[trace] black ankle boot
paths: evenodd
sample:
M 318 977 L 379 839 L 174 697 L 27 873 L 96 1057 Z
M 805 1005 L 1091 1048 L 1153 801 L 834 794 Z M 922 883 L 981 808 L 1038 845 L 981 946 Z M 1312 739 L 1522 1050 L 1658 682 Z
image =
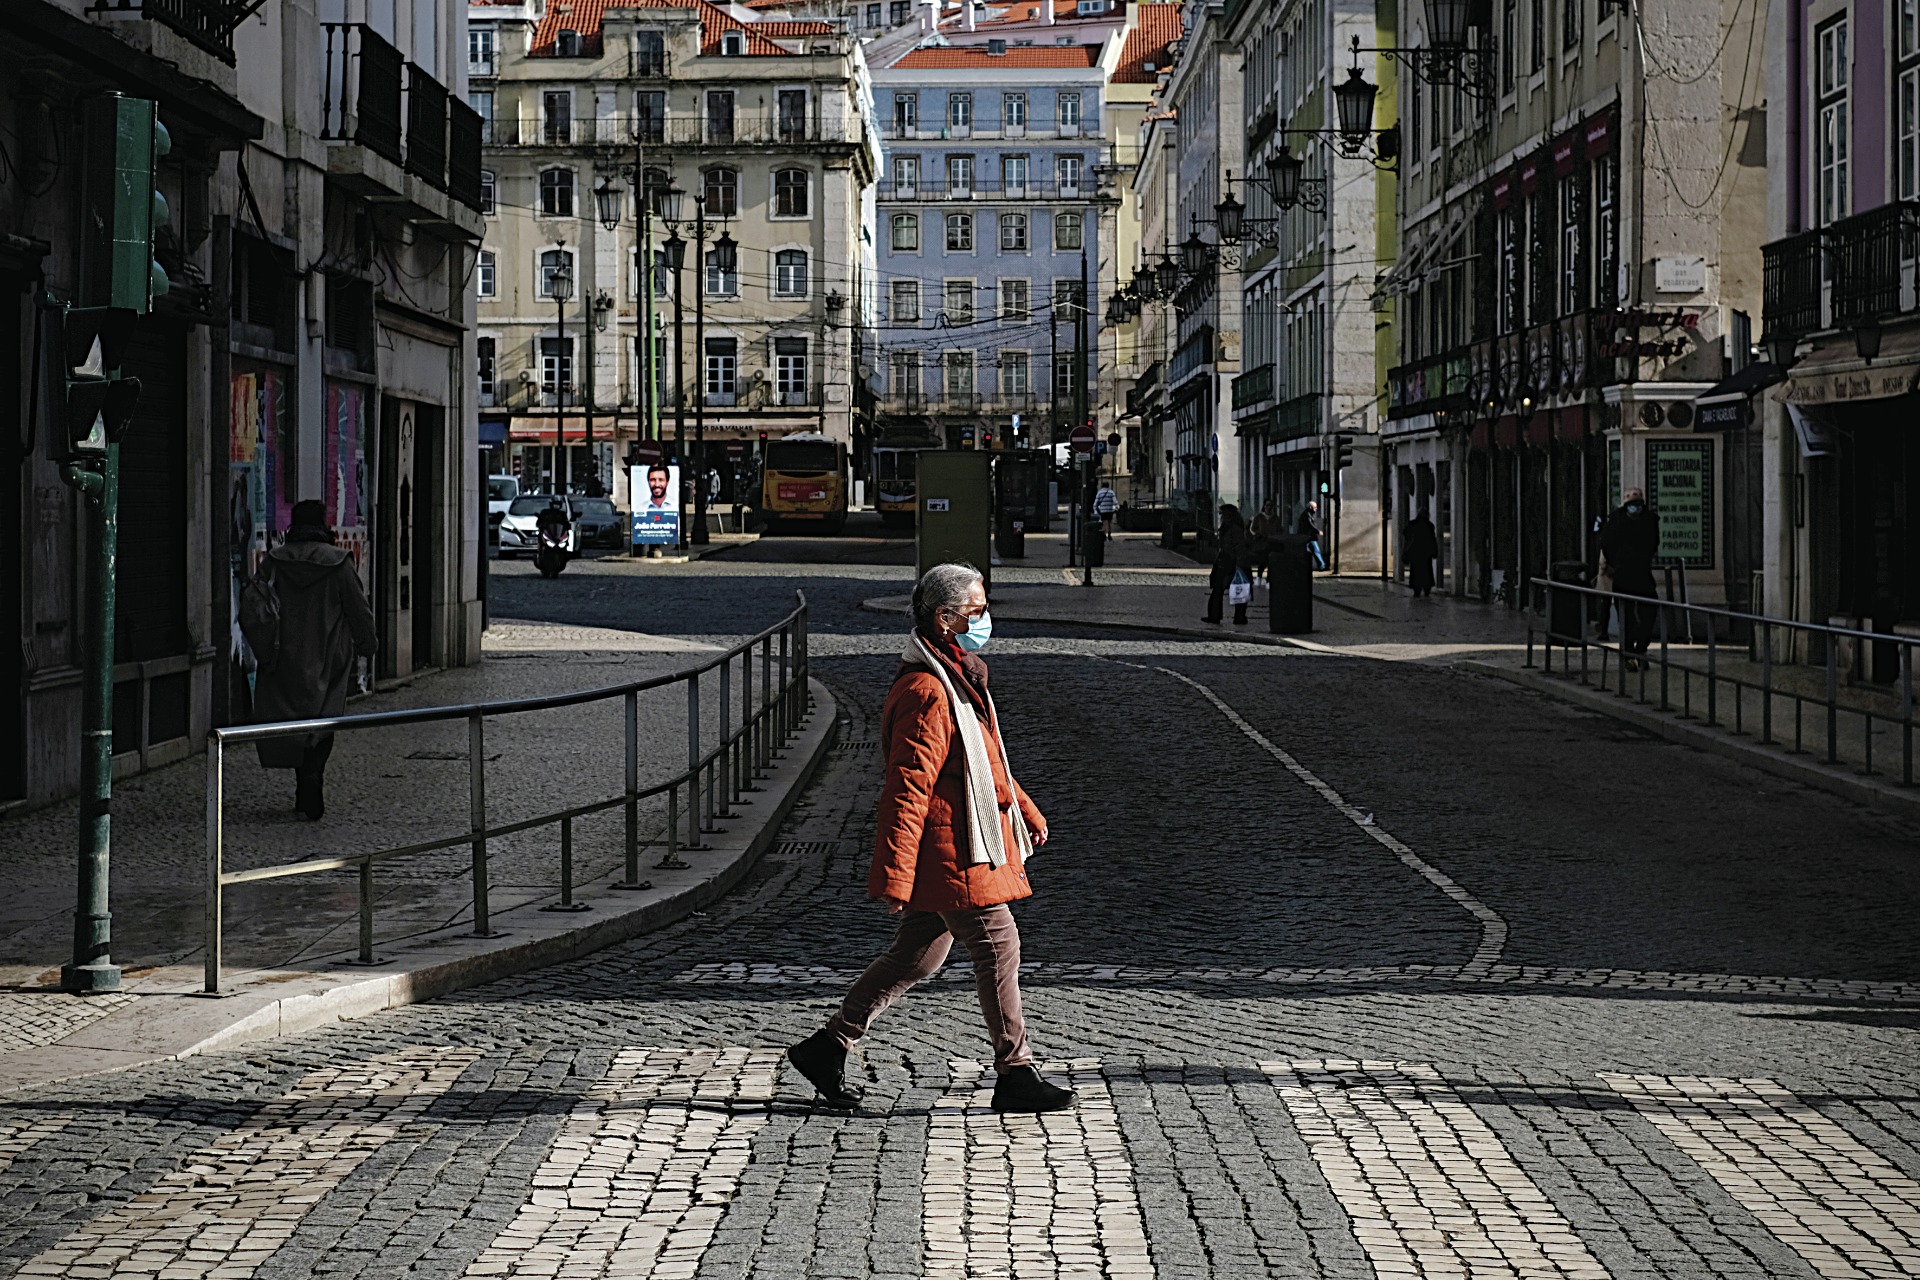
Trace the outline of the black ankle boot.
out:
M 864 1095 L 860 1088 L 847 1082 L 844 1077 L 848 1052 L 829 1032 L 822 1030 L 790 1048 L 787 1053 L 789 1061 L 817 1090 L 822 1104 L 831 1108 L 849 1110 L 856 1108 Z
M 996 1112 L 1041 1113 L 1062 1110 L 1074 1105 L 1078 1097 L 1073 1091 L 1056 1086 L 1042 1079 L 1032 1065 L 1003 1068 L 999 1073 L 992 1100 L 992 1107 Z

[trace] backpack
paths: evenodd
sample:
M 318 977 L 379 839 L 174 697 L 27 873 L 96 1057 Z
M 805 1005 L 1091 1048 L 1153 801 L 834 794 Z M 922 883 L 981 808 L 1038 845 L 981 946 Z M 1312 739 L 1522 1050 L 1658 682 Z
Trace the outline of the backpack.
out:
M 260 668 L 270 667 L 277 658 L 280 642 L 281 609 L 277 591 L 267 567 L 263 565 L 262 570 L 250 579 L 242 589 L 239 604 L 239 623 L 242 633 Z

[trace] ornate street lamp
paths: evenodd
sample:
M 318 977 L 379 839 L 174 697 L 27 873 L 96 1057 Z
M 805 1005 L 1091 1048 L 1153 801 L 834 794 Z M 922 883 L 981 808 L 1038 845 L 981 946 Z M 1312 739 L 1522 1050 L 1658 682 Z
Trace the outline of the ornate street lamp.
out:
M 1364 145 L 1367 138 L 1372 134 L 1377 87 L 1367 81 L 1358 65 L 1351 67 L 1348 79 L 1334 88 L 1339 137 L 1347 146 L 1356 150 Z
M 1212 246 L 1202 239 L 1196 229 L 1180 247 L 1180 261 L 1182 269 L 1190 276 L 1196 276 L 1205 271 L 1211 259 Z
M 1244 205 L 1233 194 L 1231 176 L 1229 172 L 1227 193 L 1215 207 L 1215 221 L 1220 239 L 1224 244 L 1237 244 L 1242 239 L 1246 222 Z
M 1304 168 L 1304 160 L 1293 155 L 1287 146 L 1282 145 L 1278 152 L 1268 161 L 1268 181 L 1270 185 L 1270 193 L 1278 206 L 1284 209 L 1293 207 L 1301 202 L 1303 187 L 1302 173 Z
M 1160 296 L 1171 296 L 1179 286 L 1180 266 L 1170 254 L 1163 254 L 1160 262 L 1156 265 L 1155 271 Z
M 607 178 L 602 178 L 595 187 L 594 195 L 599 223 L 608 231 L 615 230 L 621 219 L 624 188 Z

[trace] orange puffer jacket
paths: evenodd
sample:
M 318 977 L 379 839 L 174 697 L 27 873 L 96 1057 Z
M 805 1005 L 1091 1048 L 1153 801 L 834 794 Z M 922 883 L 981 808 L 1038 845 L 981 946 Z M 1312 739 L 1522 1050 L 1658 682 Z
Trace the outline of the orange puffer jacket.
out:
M 1031 832 L 1043 831 L 1046 823 L 1031 799 L 1005 771 L 997 724 L 981 723 L 993 769 L 1007 859 L 1001 867 L 972 863 L 967 822 L 963 748 L 946 692 L 938 677 L 926 669 L 911 669 L 896 679 L 883 706 L 882 725 L 885 776 L 879 805 L 876 847 L 868 881 L 871 898 L 905 900 L 909 909 L 934 912 L 998 905 L 1032 895 L 1012 832 L 1010 810 L 1017 802 Z

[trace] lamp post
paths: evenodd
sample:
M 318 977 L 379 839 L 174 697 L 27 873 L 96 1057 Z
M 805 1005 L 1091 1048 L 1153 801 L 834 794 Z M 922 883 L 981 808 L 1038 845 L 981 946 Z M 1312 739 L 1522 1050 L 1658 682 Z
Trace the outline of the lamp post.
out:
M 707 263 L 704 248 L 708 229 L 704 195 L 696 195 L 692 244 L 701 247 L 700 259 L 696 262 L 695 353 L 696 362 L 695 453 L 704 458 L 706 400 L 704 330 Z M 714 244 L 712 266 L 724 276 L 737 271 L 737 245 L 723 227 Z M 694 518 L 691 541 L 697 545 L 710 541 L 706 523 L 707 489 L 703 476 L 695 476 Z M 686 521 L 686 476 L 692 472 L 684 445 L 684 424 L 677 428 L 677 447 L 680 452 L 683 471 L 680 495 L 683 539 L 687 538 Z M 677 252 L 684 260 L 685 244 L 676 251 L 672 247 L 684 222 L 677 217 L 669 217 L 676 233 L 669 243 L 669 253 Z
M 566 457 L 564 433 L 564 411 L 568 366 L 565 327 L 565 307 L 573 292 L 573 274 L 565 256 L 565 241 L 560 241 L 559 246 L 560 258 L 549 278 L 549 289 L 556 306 L 556 351 L 554 381 L 556 416 L 556 441 L 552 472 L 549 481 L 549 492 L 565 492 L 562 459 Z

